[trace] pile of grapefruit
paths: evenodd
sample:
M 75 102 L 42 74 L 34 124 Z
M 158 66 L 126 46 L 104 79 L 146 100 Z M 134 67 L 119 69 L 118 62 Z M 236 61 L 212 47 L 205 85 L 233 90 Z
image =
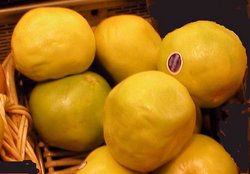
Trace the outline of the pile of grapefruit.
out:
M 50 146 L 68 150 L 89 153 L 82 166 L 76 174 L 131 174 L 142 173 L 165 174 L 237 174 L 239 169 L 230 154 L 214 139 L 200 132 L 202 121 L 202 108 L 212 108 L 219 107 L 236 94 L 242 85 L 247 65 L 246 51 L 239 37 L 234 32 L 219 24 L 212 21 L 201 20 L 189 23 L 168 33 L 163 39 L 147 20 L 139 16 L 130 14 L 118 15 L 104 19 L 92 30 L 86 19 L 78 13 L 70 9 L 58 7 L 44 7 L 33 9 L 24 14 L 15 27 L 12 37 L 11 44 L 13 57 L 16 70 L 36 84 L 29 94 L 29 107 L 33 120 L 34 128 L 40 138 Z

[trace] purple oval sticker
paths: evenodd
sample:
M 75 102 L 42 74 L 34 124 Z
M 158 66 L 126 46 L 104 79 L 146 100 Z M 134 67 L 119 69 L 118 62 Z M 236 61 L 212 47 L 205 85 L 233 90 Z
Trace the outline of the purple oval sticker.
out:
M 182 67 L 183 62 L 181 54 L 177 52 L 175 52 L 171 54 L 170 55 L 167 60 L 166 65 L 166 66 L 168 70 L 171 74 L 178 74 L 180 71 Z

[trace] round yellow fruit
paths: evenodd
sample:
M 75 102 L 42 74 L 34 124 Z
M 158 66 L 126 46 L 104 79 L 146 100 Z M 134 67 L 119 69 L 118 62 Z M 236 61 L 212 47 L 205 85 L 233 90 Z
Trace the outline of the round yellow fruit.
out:
M 239 88 L 243 82 L 243 78 L 247 67 L 247 58 L 246 51 L 239 38 L 234 32 L 214 22 L 202 20 L 189 23 L 169 33 L 164 37 L 160 51 L 158 65 L 158 69 L 173 76 L 186 86 L 197 105 L 206 108 L 212 108 L 221 105 L 239 90 Z
M 193 101 L 186 88 L 178 81 L 165 73 L 158 71 L 144 71 L 130 76 L 113 88 L 107 97 L 104 107 L 104 119 L 103 123 L 104 129 L 104 139 L 113 157 L 121 164 L 133 170 L 141 172 L 148 172 L 153 170 L 170 160 L 178 154 L 184 145 L 189 139 L 191 137 L 194 130 L 196 117 L 196 109 Z
M 31 92 L 29 102 L 30 110 L 33 120 L 34 126 L 41 138 L 48 144 L 52 146 L 74 151 L 86 151 L 94 148 L 103 143 L 103 130 L 102 121 L 104 101 L 110 90 L 110 86 L 103 77 L 94 72 L 86 71 L 86 72 L 79 74 L 68 76 L 60 79 L 38 83 Z
M 128 169 L 121 165 L 116 161 L 114 159 L 110 153 L 107 147 L 104 145 L 93 150 L 87 157 L 84 161 L 83 165 L 84 166 L 75 173 L 78 174 L 139 174 L 139 173 Z
M 168 163 L 164 165 L 152 174 L 238 174 L 239 172 L 236 164 L 230 155 L 223 147 L 223 146 L 210 137 L 200 134 L 195 134 L 190 141 L 179 155 L 175 159 Z
M 11 44 L 16 69 L 31 79 L 37 81 L 41 81 L 49 79 L 55 79 L 63 77 L 67 75 L 83 72 L 83 71 L 87 70 L 94 60 L 95 52 L 95 38 L 92 30 L 86 19 L 76 12 L 70 9 L 59 7 L 43 7 L 39 8 L 36 8 L 29 11 L 23 15 L 15 27 L 12 35 Z
M 159 47 L 160 49 L 161 39 L 159 35 L 150 23 L 143 18 L 139 16 L 133 15 L 117 15 L 105 19 L 97 26 L 94 32 L 96 40 L 97 58 L 100 62 L 103 67 L 111 74 L 115 81 L 119 82 L 125 78 L 135 73 L 148 70 L 154 70 L 156 69 Z

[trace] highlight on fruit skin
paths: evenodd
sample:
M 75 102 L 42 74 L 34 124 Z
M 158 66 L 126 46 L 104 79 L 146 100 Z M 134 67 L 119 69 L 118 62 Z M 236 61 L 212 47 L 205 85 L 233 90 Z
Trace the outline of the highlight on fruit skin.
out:
M 186 145 L 184 148 L 176 158 L 162 166 L 151 174 L 239 174 L 238 168 L 232 157 L 230 155 L 224 148 L 223 146 L 209 136 L 201 134 L 195 134 Z
M 149 22 L 144 18 L 140 16 L 132 14 L 124 14 L 122 15 L 118 15 L 106 18 L 99 23 L 95 29 L 94 33 L 96 39 L 97 59 L 100 63 L 110 74 L 116 82 L 119 82 L 131 75 L 142 71 L 151 70 L 156 70 L 158 56 L 158 52 L 160 47 L 161 41 L 161 37 Z
M 95 52 L 95 41 L 94 34 L 87 20 L 77 12 L 71 9 L 62 7 L 40 7 L 29 10 L 22 16 L 15 26 L 11 39 L 11 47 L 13 55 L 15 67 L 17 70 L 27 77 L 35 81 L 41 81 L 61 78 L 70 75 L 83 72 L 88 69 L 94 60 Z
M 187 87 L 193 99 L 197 105 L 203 108 L 212 108 L 220 106 L 236 93 L 240 88 L 243 83 L 243 79 L 247 68 L 247 59 L 246 50 L 237 34 L 223 26 L 212 21 L 201 20 L 197 21 L 191 22 L 166 34 L 166 35 L 163 39 L 159 54 L 158 65 L 158 70 L 162 71 L 174 77 Z

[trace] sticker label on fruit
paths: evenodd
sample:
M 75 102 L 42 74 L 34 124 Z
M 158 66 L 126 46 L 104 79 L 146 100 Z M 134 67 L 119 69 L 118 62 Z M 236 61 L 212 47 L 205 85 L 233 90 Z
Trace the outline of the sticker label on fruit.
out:
M 173 52 L 167 59 L 166 66 L 169 72 L 174 75 L 178 74 L 181 70 L 182 69 L 183 61 L 181 54 L 178 52 Z

